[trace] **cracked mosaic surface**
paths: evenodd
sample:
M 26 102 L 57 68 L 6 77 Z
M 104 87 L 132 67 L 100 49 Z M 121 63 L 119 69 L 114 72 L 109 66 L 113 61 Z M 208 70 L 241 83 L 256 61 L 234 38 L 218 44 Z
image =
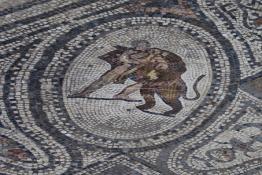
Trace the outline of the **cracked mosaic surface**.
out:
M 262 56 L 262 12 L 262 3 L 258 0 L 88 0 L 24 0 L 18 2 L 4 1 L 0 3 L 0 162 L 0 175 L 24 175 L 28 174 L 49 175 L 96 175 L 218 175 L 262 175 Z

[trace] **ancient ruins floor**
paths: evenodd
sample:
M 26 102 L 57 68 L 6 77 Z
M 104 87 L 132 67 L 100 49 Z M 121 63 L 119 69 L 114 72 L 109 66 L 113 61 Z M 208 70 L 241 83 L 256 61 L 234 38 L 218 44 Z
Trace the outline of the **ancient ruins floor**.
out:
M 262 175 L 262 72 L 262 4 L 260 0 L 0 0 L 0 175 L 7 175 L 188 175 Z

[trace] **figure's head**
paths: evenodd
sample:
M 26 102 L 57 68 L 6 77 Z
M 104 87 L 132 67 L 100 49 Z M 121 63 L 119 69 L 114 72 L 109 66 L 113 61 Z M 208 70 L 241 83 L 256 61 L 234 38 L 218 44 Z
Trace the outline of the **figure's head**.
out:
M 135 40 L 131 42 L 132 47 L 136 49 L 137 50 L 142 50 L 142 51 L 146 50 L 150 48 L 150 43 L 148 41 L 144 40 Z

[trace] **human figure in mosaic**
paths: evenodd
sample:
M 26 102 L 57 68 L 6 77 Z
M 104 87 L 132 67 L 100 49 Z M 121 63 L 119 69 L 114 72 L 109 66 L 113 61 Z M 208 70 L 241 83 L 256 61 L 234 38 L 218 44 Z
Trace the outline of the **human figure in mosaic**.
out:
M 110 83 L 124 83 L 124 82 L 128 77 L 126 76 L 131 77 L 134 72 L 142 65 L 146 64 L 147 60 L 151 57 L 149 53 L 148 52 L 150 45 L 147 41 L 133 41 L 132 44 L 133 48 L 128 48 L 120 46 L 115 46 L 116 50 L 113 51 L 99 58 L 111 63 L 111 70 L 108 71 L 103 74 L 100 78 L 89 85 L 82 88 L 78 91 L 70 96 L 71 97 L 85 97 L 97 90 Z M 131 88 L 135 89 L 139 89 L 140 84 L 136 84 Z M 117 96 L 114 97 L 117 98 Z
M 181 57 L 168 51 L 155 48 L 150 48 L 150 44 L 146 41 L 134 41 L 132 44 L 133 48 L 128 48 L 120 46 L 116 46 L 116 50 L 109 53 L 99 58 L 111 63 L 111 69 L 105 73 L 97 80 L 92 83 L 88 86 L 73 94 L 69 97 L 88 97 L 88 95 L 97 90 L 110 83 L 124 83 L 129 78 L 137 82 L 126 87 L 119 93 L 113 96 L 113 99 L 117 100 L 136 101 L 128 96 L 138 90 L 139 90 L 145 101 L 145 104 L 136 107 L 143 111 L 153 108 L 156 102 L 153 94 L 157 93 L 165 103 L 172 107 L 172 110 L 165 112 L 164 115 L 174 114 L 178 113 L 182 109 L 182 105 L 179 99 L 180 96 L 188 100 L 194 100 L 199 99 L 200 95 L 196 87 L 198 83 L 205 75 L 201 75 L 195 82 L 193 88 L 197 96 L 193 98 L 187 98 L 186 96 L 187 88 L 185 82 L 182 80 L 181 75 L 186 72 L 186 66 Z

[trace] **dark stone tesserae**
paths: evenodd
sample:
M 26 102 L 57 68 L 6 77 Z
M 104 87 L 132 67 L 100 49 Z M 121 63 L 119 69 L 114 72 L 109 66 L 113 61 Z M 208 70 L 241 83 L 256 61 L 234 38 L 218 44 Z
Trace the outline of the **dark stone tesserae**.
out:
M 0 175 L 262 175 L 262 37 L 262 2 L 257 0 L 38 0 L 1 0 L 0 6 Z

